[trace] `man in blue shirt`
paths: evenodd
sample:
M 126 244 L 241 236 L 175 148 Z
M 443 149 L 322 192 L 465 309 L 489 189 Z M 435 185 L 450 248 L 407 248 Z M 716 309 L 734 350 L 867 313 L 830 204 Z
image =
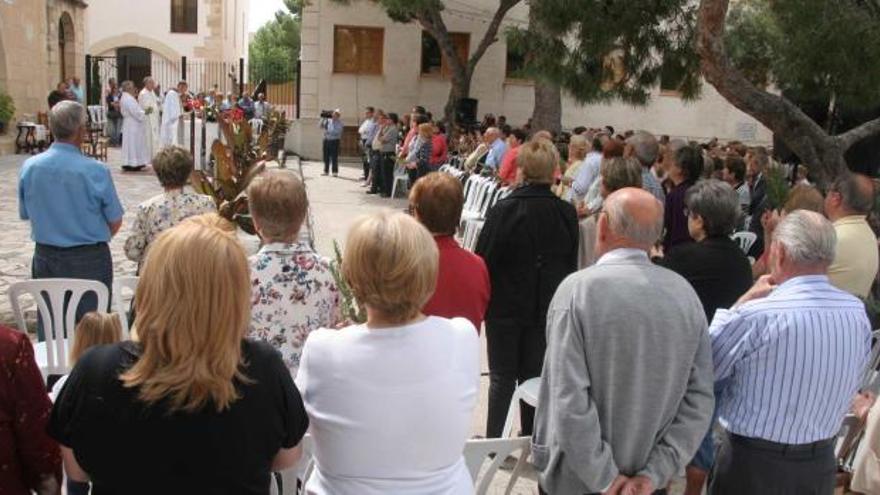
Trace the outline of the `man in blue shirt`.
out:
M 320 127 L 324 130 L 323 147 L 324 171 L 322 175 L 326 176 L 330 173 L 331 163 L 332 165 L 332 172 L 334 177 L 338 177 L 338 169 L 339 147 L 344 128 L 341 118 L 341 112 L 338 108 L 332 114 L 331 118 L 321 118 Z
M 716 384 L 722 382 L 718 411 L 720 424 L 727 430 L 715 464 L 709 493 L 715 495 L 758 493 L 833 493 L 835 484 L 835 440 L 842 421 L 859 386 L 871 346 L 871 328 L 863 304 L 859 299 L 832 286 L 826 273 L 835 256 L 836 235 L 832 224 L 819 213 L 798 210 L 785 217 L 776 228 L 770 248 L 771 275 L 762 277 L 731 310 L 718 309 L 710 328 Z
M 494 127 L 491 127 L 486 130 L 486 142 L 490 143 L 490 148 L 485 163 L 486 167 L 497 171 L 500 167 L 504 156 L 507 151 L 507 146 L 502 138 L 500 130 Z
M 111 290 L 113 275 L 112 259 L 108 243 L 121 227 L 123 211 L 108 168 L 103 164 L 82 155 L 80 149 L 85 133 L 86 109 L 75 101 L 62 101 L 50 110 L 49 125 L 55 141 L 47 151 L 26 161 L 20 171 L 18 189 L 20 219 L 30 221 L 32 237 L 36 244 L 32 267 L 32 278 L 69 278 L 101 281 Z M 77 322 L 84 313 L 98 309 L 95 294 L 88 293 L 77 308 Z

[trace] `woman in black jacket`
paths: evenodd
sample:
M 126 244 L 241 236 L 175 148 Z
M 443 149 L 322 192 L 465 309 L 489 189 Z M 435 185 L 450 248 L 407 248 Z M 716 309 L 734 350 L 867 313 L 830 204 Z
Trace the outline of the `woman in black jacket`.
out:
M 549 140 L 539 139 L 521 146 L 517 162 L 519 187 L 508 197 L 498 202 L 489 212 L 475 252 L 484 258 L 490 275 L 492 291 L 486 318 L 486 333 L 490 374 L 489 406 L 487 424 L 487 438 L 500 437 L 516 384 L 540 375 L 546 346 L 545 331 L 547 308 L 558 286 L 566 276 L 576 271 L 578 240 L 577 214 L 574 207 L 556 197 L 550 189 L 559 160 L 559 153 Z M 527 406 L 521 408 L 522 432 L 531 435 L 534 410 Z

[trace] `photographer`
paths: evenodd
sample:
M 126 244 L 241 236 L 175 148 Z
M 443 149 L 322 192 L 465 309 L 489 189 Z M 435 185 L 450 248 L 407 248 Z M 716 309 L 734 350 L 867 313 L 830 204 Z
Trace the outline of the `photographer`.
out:
M 323 147 L 324 171 L 322 175 L 327 176 L 330 172 L 332 162 L 332 172 L 334 177 L 338 177 L 338 164 L 340 140 L 342 136 L 344 127 L 340 118 L 342 113 L 337 109 L 332 112 L 326 111 L 321 113 L 320 127 L 324 130 Z

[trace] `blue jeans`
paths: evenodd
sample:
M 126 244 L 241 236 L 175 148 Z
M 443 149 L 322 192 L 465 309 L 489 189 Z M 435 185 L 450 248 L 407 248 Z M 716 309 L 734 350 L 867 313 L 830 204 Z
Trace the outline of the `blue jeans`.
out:
M 109 140 L 111 145 L 116 146 L 121 145 L 122 118 L 108 118 L 106 123 L 107 127 L 107 132 Z
M 109 293 L 112 287 L 113 277 L 112 257 L 107 243 L 101 243 L 90 245 L 80 246 L 69 248 L 61 248 L 40 244 L 36 245 L 32 266 L 32 279 L 53 278 L 67 278 L 93 280 L 101 282 L 107 287 Z M 93 293 L 88 293 L 83 296 L 76 310 L 75 322 L 79 321 L 88 312 L 97 310 L 97 296 Z M 38 317 L 38 340 L 45 340 L 41 319 Z M 109 298 L 107 307 L 100 310 L 105 311 L 109 310 Z M 51 306 L 46 298 L 46 303 L 51 312 Z M 60 322 L 59 328 L 63 328 L 64 323 Z M 63 329 L 66 337 L 68 329 Z M 65 298 L 65 307 L 69 299 Z

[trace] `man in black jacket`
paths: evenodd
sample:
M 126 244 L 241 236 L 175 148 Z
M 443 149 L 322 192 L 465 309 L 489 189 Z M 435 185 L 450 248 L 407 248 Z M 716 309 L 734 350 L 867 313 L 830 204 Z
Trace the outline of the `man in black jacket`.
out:
M 540 375 L 546 346 L 545 330 L 547 309 L 556 289 L 563 279 L 577 269 L 578 228 L 576 208 L 555 196 L 550 189 L 560 157 L 552 143 L 545 139 L 538 139 L 521 146 L 517 163 L 520 186 L 511 195 L 497 203 L 489 212 L 475 252 L 484 258 L 490 275 L 492 291 L 486 318 L 486 333 L 490 374 L 489 404 L 486 437 L 500 437 L 516 384 Z M 525 436 L 531 434 L 534 412 L 532 407 L 521 407 L 522 431 Z
M 764 249 L 764 230 L 761 221 L 762 214 L 769 208 L 766 199 L 766 181 L 763 174 L 769 164 L 769 155 L 766 149 L 762 147 L 757 147 L 750 150 L 746 157 L 747 165 L 747 175 L 750 185 L 750 196 L 751 200 L 749 210 L 750 217 L 749 230 L 757 235 L 757 239 L 748 254 L 756 259 L 760 257 Z

